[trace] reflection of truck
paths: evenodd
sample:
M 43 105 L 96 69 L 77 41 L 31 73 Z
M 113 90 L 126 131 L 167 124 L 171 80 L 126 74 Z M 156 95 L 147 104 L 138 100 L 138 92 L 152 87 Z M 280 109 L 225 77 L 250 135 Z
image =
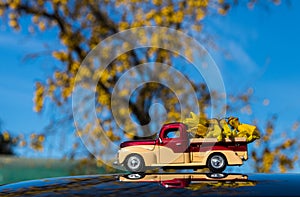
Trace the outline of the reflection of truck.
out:
M 241 174 L 226 174 L 214 173 L 210 174 L 200 173 L 191 173 L 193 174 L 185 173 L 180 173 L 175 174 L 171 173 L 163 174 L 157 174 L 133 174 L 123 175 L 119 177 L 119 180 L 123 182 L 135 182 L 142 183 L 140 182 L 153 183 L 159 183 L 163 186 L 167 188 L 184 188 L 188 187 L 192 189 L 197 187 L 200 184 L 204 184 L 210 186 L 222 187 L 223 186 L 231 187 L 232 186 L 236 187 L 247 186 L 253 186 L 256 184 L 253 182 L 248 180 L 248 176 Z
M 216 138 L 193 138 L 187 130 L 186 125 L 182 123 L 170 123 L 163 126 L 156 140 L 130 141 L 121 143 L 118 155 L 118 163 L 125 166 L 128 171 L 135 172 L 142 172 L 146 170 L 146 168 L 157 167 L 180 168 L 190 168 L 195 169 L 207 167 L 213 172 L 220 172 L 224 171 L 227 165 L 231 166 L 242 165 L 244 161 L 248 159 L 247 148 L 247 143 L 245 138 L 241 138 L 225 139 L 224 141 L 218 142 Z

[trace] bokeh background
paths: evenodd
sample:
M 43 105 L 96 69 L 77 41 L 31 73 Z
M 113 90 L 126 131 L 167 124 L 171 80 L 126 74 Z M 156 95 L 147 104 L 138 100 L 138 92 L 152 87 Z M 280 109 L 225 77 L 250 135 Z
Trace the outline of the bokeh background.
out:
M 247 1 L 206 0 L 198 1 L 189 0 L 169 1 L 135 1 L 117 0 L 111 1 L 67 0 L 60 1 L 52 0 L 37 1 L 17 0 L 0 0 L 0 54 L 1 59 L 0 74 L 0 135 L 0 183 L 5 183 L 37 178 L 83 174 L 107 173 L 115 171 L 94 158 L 87 150 L 79 138 L 84 132 L 75 132 L 72 114 L 72 103 L 71 99 L 75 76 L 80 64 L 90 50 L 107 37 L 125 29 L 150 25 L 155 25 L 173 28 L 185 32 L 204 45 L 218 65 L 223 77 L 227 95 L 227 115 L 239 117 L 241 122 L 257 125 L 261 132 L 262 138 L 249 146 L 249 159 L 243 167 L 228 168 L 229 172 L 249 172 L 282 173 L 299 171 L 299 113 L 300 107 L 298 103 L 300 80 L 298 76 L 300 69 L 299 49 L 300 43 L 300 28 L 298 24 L 300 17 L 300 2 L 291 0 Z M 169 64 L 181 70 L 190 80 L 197 92 L 202 116 L 206 116 L 211 108 L 210 104 L 211 96 L 202 77 L 193 74 L 189 69 L 189 63 L 182 58 L 161 49 L 147 49 L 132 50 L 118 58 L 108 67 L 106 75 L 102 76 L 97 87 L 97 98 L 95 102 L 98 112 L 110 110 L 110 97 L 114 86 L 122 74 L 127 70 L 141 63 L 153 61 Z M 148 111 L 153 101 L 159 101 L 167 110 L 166 121 L 178 121 L 180 117 L 180 109 L 175 95 L 163 87 L 149 83 L 137 90 L 132 99 L 131 112 L 139 124 L 146 125 L 150 120 Z M 139 139 L 136 131 L 126 132 L 117 127 L 112 116 L 99 114 L 98 119 L 107 127 L 107 136 L 116 143 L 129 139 Z

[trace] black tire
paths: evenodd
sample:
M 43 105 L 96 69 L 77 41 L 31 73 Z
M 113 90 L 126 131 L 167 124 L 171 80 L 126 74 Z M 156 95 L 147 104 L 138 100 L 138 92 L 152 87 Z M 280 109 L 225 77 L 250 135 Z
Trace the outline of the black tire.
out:
M 144 172 L 145 170 L 145 164 L 143 159 L 140 155 L 136 154 L 132 154 L 128 156 L 127 157 L 124 163 L 125 168 L 130 172 Z
M 210 155 L 207 161 L 207 165 L 211 172 L 216 173 L 220 173 L 224 171 L 227 165 L 227 161 L 224 155 L 220 153 L 217 153 Z

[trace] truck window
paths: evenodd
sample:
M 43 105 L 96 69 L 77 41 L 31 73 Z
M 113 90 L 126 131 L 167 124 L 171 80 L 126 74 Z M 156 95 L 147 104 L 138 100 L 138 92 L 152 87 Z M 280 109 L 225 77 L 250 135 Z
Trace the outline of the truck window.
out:
M 164 137 L 165 138 L 179 138 L 180 136 L 180 129 L 179 131 L 176 127 L 176 129 L 170 129 L 165 132 Z
M 188 132 L 188 137 L 189 139 L 194 138 L 195 138 L 195 134 L 191 132 Z

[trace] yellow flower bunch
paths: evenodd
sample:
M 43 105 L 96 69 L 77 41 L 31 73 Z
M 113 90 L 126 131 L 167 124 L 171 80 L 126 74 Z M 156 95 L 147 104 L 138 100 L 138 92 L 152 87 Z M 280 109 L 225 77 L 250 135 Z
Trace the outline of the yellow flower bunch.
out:
M 222 141 L 227 138 L 232 139 L 236 137 L 245 137 L 247 142 L 252 142 L 260 138 L 259 132 L 256 126 L 240 123 L 238 118 L 234 117 L 223 119 L 210 119 L 202 118 L 194 113 L 192 111 L 190 114 L 191 117 L 187 118 L 183 121 L 188 127 L 187 131 L 191 133 L 196 137 L 205 138 L 205 137 L 210 138 L 217 138 L 218 141 Z

